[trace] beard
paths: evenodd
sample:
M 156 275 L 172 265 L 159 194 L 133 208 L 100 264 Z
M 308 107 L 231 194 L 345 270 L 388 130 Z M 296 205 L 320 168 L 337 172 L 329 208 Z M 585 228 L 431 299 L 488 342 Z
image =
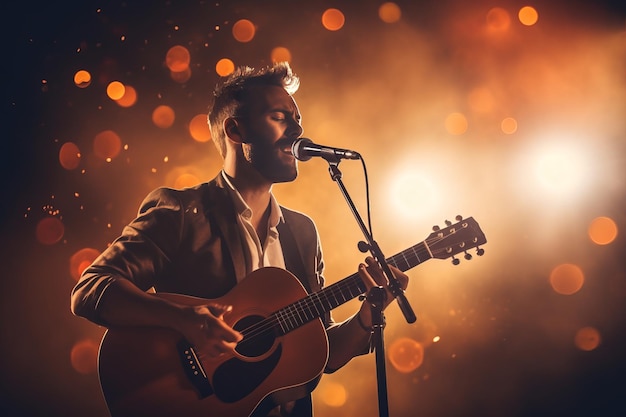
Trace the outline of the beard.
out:
M 273 183 L 281 183 L 294 181 L 297 177 L 298 173 L 297 164 L 295 158 L 281 151 L 278 146 L 268 146 L 248 143 L 243 146 L 243 153 L 245 158 L 264 178 Z

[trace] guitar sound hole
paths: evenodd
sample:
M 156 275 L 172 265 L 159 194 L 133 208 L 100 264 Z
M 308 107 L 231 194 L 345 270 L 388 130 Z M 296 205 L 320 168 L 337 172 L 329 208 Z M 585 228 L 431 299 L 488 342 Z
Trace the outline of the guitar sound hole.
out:
M 264 316 L 246 316 L 239 321 L 232 327 L 236 330 L 244 333 L 244 339 L 237 344 L 236 351 L 243 356 L 252 358 L 260 356 L 266 353 L 274 345 L 275 337 L 272 326 L 268 323 L 263 324 Z

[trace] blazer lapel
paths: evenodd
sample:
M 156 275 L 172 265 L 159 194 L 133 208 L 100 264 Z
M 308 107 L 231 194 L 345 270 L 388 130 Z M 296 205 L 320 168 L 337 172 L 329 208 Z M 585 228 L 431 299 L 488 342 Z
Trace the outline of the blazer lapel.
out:
M 221 173 L 214 180 L 209 183 L 209 195 L 208 200 L 210 203 L 209 209 L 210 213 L 215 219 L 228 248 L 232 261 L 237 282 L 245 277 L 246 273 L 245 266 L 245 261 L 240 234 L 238 232 L 236 215 L 233 203 L 226 189 Z

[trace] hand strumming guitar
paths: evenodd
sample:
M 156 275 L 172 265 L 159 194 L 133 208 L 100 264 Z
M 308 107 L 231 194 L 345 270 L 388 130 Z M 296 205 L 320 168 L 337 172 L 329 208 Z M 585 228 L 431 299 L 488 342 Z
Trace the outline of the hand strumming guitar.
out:
M 238 332 L 229 326 L 224 320 L 224 315 L 232 311 L 232 306 L 228 306 L 219 304 L 209 304 L 200 306 L 189 306 L 184 308 L 183 313 L 183 320 L 176 328 L 196 350 L 211 357 L 216 357 L 226 353 L 233 353 L 238 342 L 242 340 L 243 336 Z

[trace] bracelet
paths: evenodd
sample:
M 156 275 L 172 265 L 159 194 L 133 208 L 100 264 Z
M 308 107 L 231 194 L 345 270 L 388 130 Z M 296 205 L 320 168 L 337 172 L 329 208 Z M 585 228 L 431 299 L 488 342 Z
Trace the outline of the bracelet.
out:
M 373 327 L 369 327 L 365 326 L 361 318 L 359 313 L 356 314 L 357 321 L 359 325 L 364 331 L 368 333 L 372 333 L 373 329 Z

